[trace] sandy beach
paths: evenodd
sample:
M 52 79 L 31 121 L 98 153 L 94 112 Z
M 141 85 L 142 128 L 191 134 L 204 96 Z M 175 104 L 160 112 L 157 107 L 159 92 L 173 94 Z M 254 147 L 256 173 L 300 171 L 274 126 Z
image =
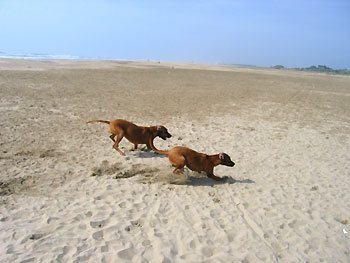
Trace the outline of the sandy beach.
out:
M 109 61 L 35 61 L 0 59 L 0 262 L 244 262 L 350 262 L 350 77 L 345 76 L 280 70 L 223 66 L 155 62 Z M 155 144 L 159 149 L 166 150 L 179 144 L 207 154 L 227 153 L 236 164 L 233 168 L 222 166 L 215 167 L 215 175 L 230 177 L 226 182 L 218 182 L 184 168 L 185 178 L 174 174 L 166 156 L 158 155 L 142 146 L 133 152 L 131 143 L 124 138 L 119 146 L 127 155 L 121 156 L 112 146 L 107 125 L 102 123 L 86 124 L 86 121 L 97 119 L 110 120 L 118 118 L 125 119 L 143 126 L 164 125 L 173 136 L 170 140 L 155 139 Z

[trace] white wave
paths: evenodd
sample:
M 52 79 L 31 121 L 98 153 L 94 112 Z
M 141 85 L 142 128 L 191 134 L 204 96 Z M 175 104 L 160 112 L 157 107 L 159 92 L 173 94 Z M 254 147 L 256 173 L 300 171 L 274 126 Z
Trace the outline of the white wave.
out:
M 55 55 L 45 54 L 31 53 L 23 54 L 19 53 L 15 53 L 11 54 L 3 52 L 0 52 L 0 58 L 8 58 L 19 59 L 38 60 L 102 60 L 107 58 L 95 57 L 84 57 L 80 56 L 64 55 Z

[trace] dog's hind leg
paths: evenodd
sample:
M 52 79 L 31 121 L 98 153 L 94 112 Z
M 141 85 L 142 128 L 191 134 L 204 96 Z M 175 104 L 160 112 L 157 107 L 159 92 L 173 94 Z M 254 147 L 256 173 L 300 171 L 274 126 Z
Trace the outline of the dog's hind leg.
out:
M 114 134 L 112 134 L 108 137 L 114 142 L 115 142 L 115 136 L 117 135 Z
M 173 172 L 173 173 L 181 176 L 186 176 L 184 174 L 179 171 L 179 169 L 184 168 L 182 167 L 176 167 Z
M 184 168 L 185 164 L 185 159 L 182 155 L 178 156 L 171 156 L 169 155 L 168 157 L 170 162 L 175 168 L 173 172 L 175 174 L 185 176 L 184 174 L 178 170 Z
M 120 142 L 124 136 L 124 134 L 118 134 L 114 144 L 113 147 L 114 149 L 118 151 L 121 155 L 125 155 L 125 153 L 121 151 L 118 147 L 118 146 Z

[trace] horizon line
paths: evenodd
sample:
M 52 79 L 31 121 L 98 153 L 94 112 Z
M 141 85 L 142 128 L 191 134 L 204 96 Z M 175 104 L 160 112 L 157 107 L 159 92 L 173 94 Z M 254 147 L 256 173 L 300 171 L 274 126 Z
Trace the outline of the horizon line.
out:
M 110 58 L 97 56 L 95 57 L 86 56 L 66 55 L 58 55 L 38 53 L 9 53 L 0 51 L 0 58 L 9 59 L 27 60 L 40 61 L 98 61 L 134 61 L 141 62 L 141 61 L 161 63 L 174 63 L 195 64 L 225 66 L 233 66 L 251 68 L 264 68 L 266 69 L 273 68 L 276 66 L 282 66 L 282 69 L 306 69 L 315 66 L 328 66 L 324 64 L 314 64 L 307 67 L 299 67 L 301 66 L 293 67 L 287 67 L 282 65 L 284 64 L 279 64 L 267 66 L 263 66 L 251 64 L 238 63 L 228 62 L 207 62 L 185 61 L 173 61 L 154 59 L 132 59 Z M 335 70 L 350 70 L 349 68 L 333 68 L 329 67 L 330 69 Z

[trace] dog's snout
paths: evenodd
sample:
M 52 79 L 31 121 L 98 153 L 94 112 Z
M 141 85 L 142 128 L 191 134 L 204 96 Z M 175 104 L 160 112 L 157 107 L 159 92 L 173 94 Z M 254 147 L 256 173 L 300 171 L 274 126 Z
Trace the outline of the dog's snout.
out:
M 236 166 L 235 165 L 235 163 L 233 162 L 231 162 L 230 167 Z

